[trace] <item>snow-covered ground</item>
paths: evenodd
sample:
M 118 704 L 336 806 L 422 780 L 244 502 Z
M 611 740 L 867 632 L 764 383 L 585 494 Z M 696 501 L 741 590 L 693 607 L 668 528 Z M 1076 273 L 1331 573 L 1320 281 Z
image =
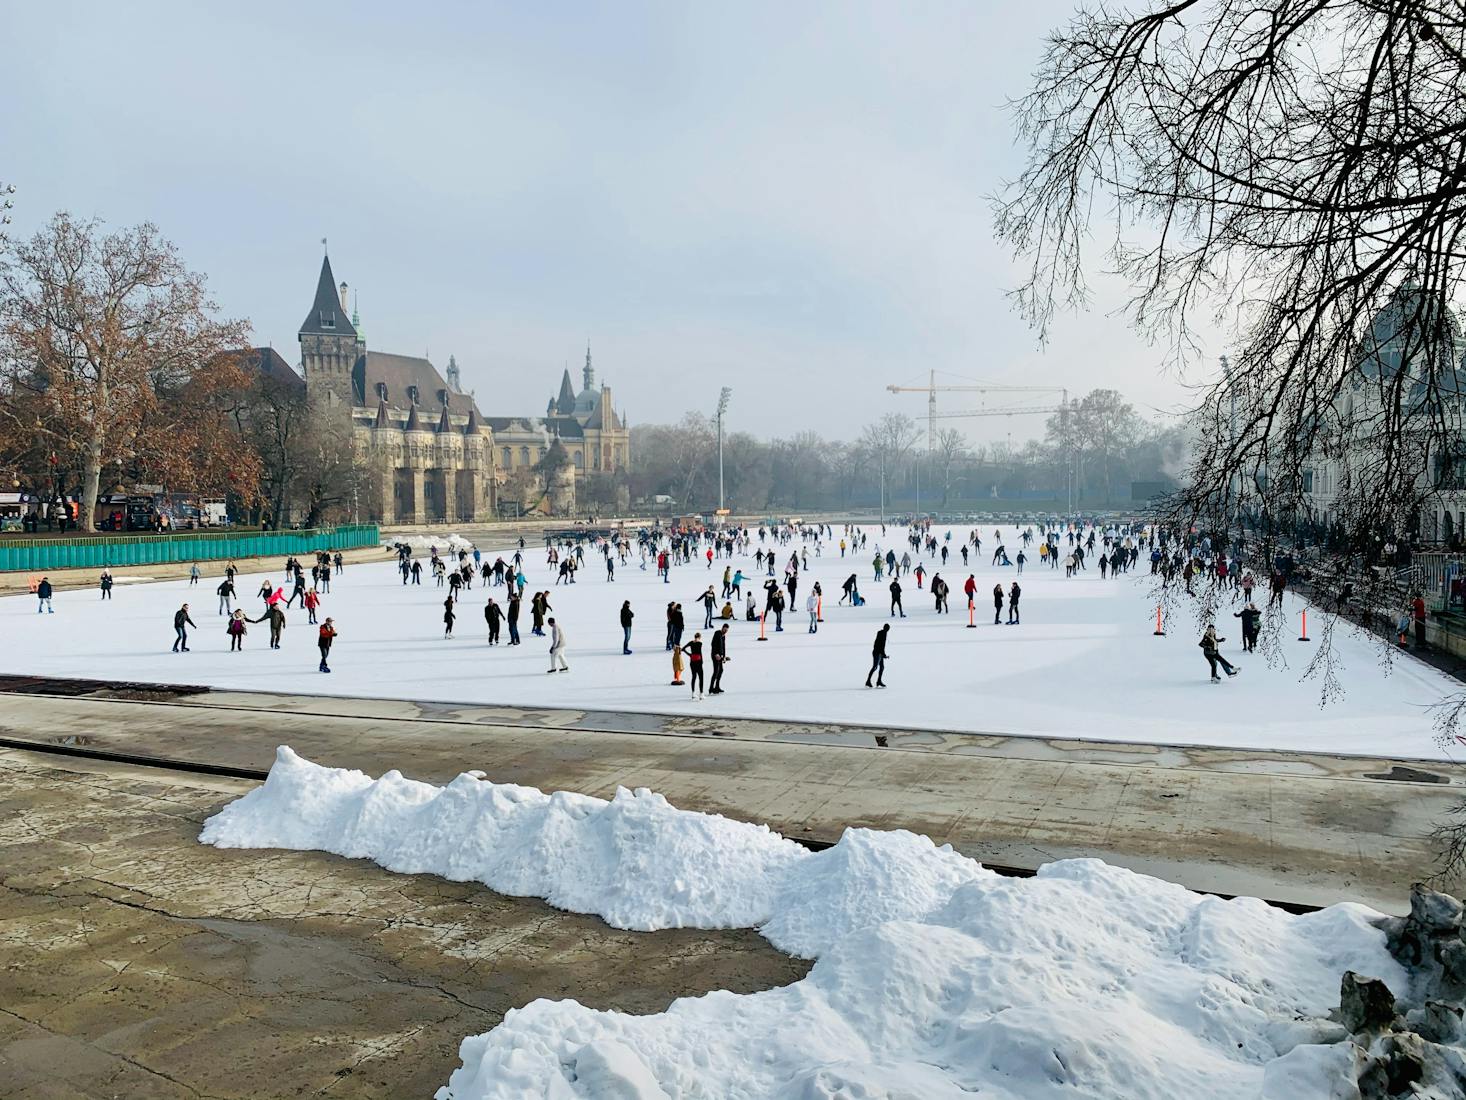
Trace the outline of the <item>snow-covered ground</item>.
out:
M 598 553 L 590 552 L 577 585 L 556 587 L 542 547 L 527 546 L 524 567 L 528 581 L 519 648 L 485 646 L 484 590 L 476 585 L 461 601 L 454 639 L 442 639 L 442 591 L 431 582 L 403 587 L 392 563 L 349 566 L 323 601 L 340 630 L 329 676 L 316 672 L 315 632 L 299 609 L 290 611 L 282 651 L 268 650 L 264 625 L 252 626 L 243 653 L 230 653 L 214 590 L 221 566 L 210 564 L 197 588 L 180 581 L 118 586 L 110 603 L 91 590 L 57 594 L 55 615 L 39 615 L 31 597 L 0 598 L 0 628 L 7 640 L 0 671 L 204 684 L 235 689 L 825 721 L 1034 736 L 1283 749 L 1439 759 L 1429 707 L 1461 686 L 1407 655 L 1383 665 L 1380 642 L 1341 628 L 1335 639 L 1345 696 L 1321 708 L 1319 681 L 1300 678 L 1317 643 L 1295 641 L 1302 602 L 1288 596 L 1280 663 L 1240 652 L 1240 628 L 1227 607 L 1219 624 L 1226 655 L 1243 669 L 1237 678 L 1211 686 L 1193 614 L 1182 613 L 1156 638 L 1147 564 L 1136 575 L 1102 581 L 1095 566 L 1071 580 L 1030 560 L 1022 578 L 1022 626 L 992 625 L 991 587 L 1012 582 L 1016 569 L 991 566 L 992 529 L 969 571 L 954 552 L 948 568 L 923 558 L 951 584 L 953 614 L 937 616 L 927 591 L 904 577 L 906 619 L 897 619 L 890 633 L 886 691 L 864 688 L 875 629 L 889 618 L 885 582 L 873 582 L 871 560 L 880 529 L 869 529 L 869 547 L 844 559 L 829 545 L 802 578 L 798 608 L 785 612 L 785 630 L 759 643 L 757 625 L 735 619 L 723 695 L 699 700 L 673 685 L 664 643 L 666 602 L 683 603 L 689 640 L 702 623 L 701 592 L 720 579 L 726 561 L 675 567 L 668 585 L 632 560 L 607 584 Z M 547 640 L 529 634 L 528 596 L 545 588 L 567 637 L 570 673 L 547 677 Z M 172 654 L 172 614 L 187 599 L 199 628 L 188 654 Z M 824 623 L 809 635 L 802 600 L 815 579 L 824 585 Z M 632 656 L 621 655 L 620 605 L 629 598 L 636 615 Z M 858 573 L 865 607 L 838 606 L 840 584 L 850 572 Z M 258 615 L 260 574 L 237 578 L 244 608 Z M 970 570 L 977 578 L 976 629 L 969 630 L 962 586 Z M 883 543 L 904 551 L 904 530 L 892 527 Z M 489 561 L 512 547 L 484 545 Z M 731 563 L 752 575 L 752 555 Z M 1321 623 L 1310 613 L 1310 633 L 1316 637 Z
M 316 766 L 282 747 L 267 782 L 208 820 L 200 839 L 217 846 L 316 849 L 375 861 L 389 870 L 481 882 L 500 892 L 537 897 L 624 928 L 757 927 L 777 948 L 818 961 L 807 977 L 787 987 L 749 995 L 715 992 L 646 1017 L 591 1010 L 573 1001 L 536 1000 L 460 1046 L 461 1065 L 438 1100 L 765 1100 L 955 1100 L 975 1094 L 995 1100 L 1176 1100 L 1323 1100 L 1350 1094 L 1354 1053 L 1340 1026 L 1322 1018 L 1337 1005 L 1341 974 L 1349 968 L 1405 990 L 1405 978 L 1365 908 L 1347 904 L 1296 917 L 1252 899 L 1224 901 L 1089 859 L 1050 863 L 1033 879 L 1007 879 L 914 833 L 849 830 L 834 848 L 814 854 L 760 826 L 677 810 L 653 792 L 621 790 L 611 801 L 486 782 L 471 772 L 443 787 Z

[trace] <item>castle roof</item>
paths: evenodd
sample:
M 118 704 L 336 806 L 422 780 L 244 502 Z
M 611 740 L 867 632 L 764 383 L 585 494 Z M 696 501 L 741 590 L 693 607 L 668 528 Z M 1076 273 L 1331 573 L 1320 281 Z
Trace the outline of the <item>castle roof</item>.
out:
M 341 304 L 328 256 L 324 258 L 312 308 L 300 329 L 300 335 L 323 334 L 356 337 L 356 331 Z
M 572 415 L 575 411 L 577 397 L 574 392 L 569 373 L 567 368 L 564 372 L 558 396 L 553 403 L 555 413 L 564 416 Z
M 297 394 L 304 394 L 306 382 L 285 359 L 271 347 L 257 348 L 234 352 L 224 353 L 246 372 L 257 374 L 262 378 L 279 384 Z
M 455 394 L 444 377 L 427 358 L 369 351 L 358 359 L 353 375 L 357 404 L 364 405 L 371 400 L 384 400 L 390 409 L 405 411 L 412 407 L 415 392 L 417 405 L 427 407 L 442 407 L 452 397 L 457 397 L 461 412 L 464 404 L 471 415 L 476 414 L 482 419 L 471 396 L 461 393 Z

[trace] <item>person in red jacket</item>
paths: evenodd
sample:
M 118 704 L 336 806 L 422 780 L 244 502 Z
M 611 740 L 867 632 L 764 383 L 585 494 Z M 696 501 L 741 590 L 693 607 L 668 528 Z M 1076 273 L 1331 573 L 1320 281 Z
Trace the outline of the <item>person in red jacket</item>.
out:
M 320 597 L 316 588 L 310 588 L 303 597 L 303 604 L 308 612 L 308 623 L 313 624 L 317 623 L 316 611 L 320 603 Z
M 1411 605 L 1416 645 L 1417 649 L 1423 649 L 1425 645 L 1425 639 L 1427 616 L 1426 604 L 1420 591 L 1416 591 Z
M 319 668 L 319 672 L 330 674 L 331 670 L 328 665 L 328 656 L 334 640 L 338 633 L 334 625 L 334 620 L 329 616 L 320 625 L 318 636 L 318 644 L 321 658 Z

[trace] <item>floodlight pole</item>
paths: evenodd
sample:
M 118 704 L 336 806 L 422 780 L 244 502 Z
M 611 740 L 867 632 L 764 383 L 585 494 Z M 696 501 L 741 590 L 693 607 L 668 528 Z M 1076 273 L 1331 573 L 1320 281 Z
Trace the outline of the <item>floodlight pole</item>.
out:
M 731 388 L 726 386 L 721 389 L 717 410 L 719 493 L 719 510 L 725 509 L 724 488 L 723 452 L 723 437 L 724 419 L 731 394 Z

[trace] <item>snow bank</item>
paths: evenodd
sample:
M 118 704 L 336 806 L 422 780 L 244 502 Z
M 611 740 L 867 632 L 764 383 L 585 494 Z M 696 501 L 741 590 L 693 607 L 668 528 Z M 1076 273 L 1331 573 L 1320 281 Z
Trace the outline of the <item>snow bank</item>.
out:
M 784 950 L 818 960 L 806 979 L 751 996 L 719 992 L 675 1002 L 663 1014 L 632 1016 L 543 999 L 508 1013 L 499 1027 L 461 1043 L 462 1062 L 438 1100 L 546 1097 L 552 1100 L 836 1100 L 942 1100 L 979 1094 L 991 1100 L 1173 1100 L 1178 1096 L 1278 1100 L 1330 1097 L 1350 1075 L 1349 1052 L 1330 1046 L 1343 1030 L 1320 1017 L 1336 1006 L 1341 973 L 1351 968 L 1403 989 L 1405 980 L 1366 908 L 1348 904 L 1296 917 L 1252 899 L 1224 901 L 1089 859 L 1050 863 L 1031 880 L 1004 878 L 913 833 L 850 830 L 829 850 L 813 854 L 763 827 L 675 809 L 653 792 L 619 790 L 611 801 L 482 781 L 472 772 L 443 787 L 316 766 L 282 746 L 266 783 L 207 820 L 200 840 L 217 846 L 317 849 L 374 860 L 390 870 L 480 881 L 500 892 L 533 897 L 631 929 L 752 926 Z
M 405 543 L 415 551 L 425 553 L 435 546 L 440 552 L 451 552 L 456 554 L 460 550 L 473 551 L 475 543 L 456 534 L 430 535 L 392 536 L 383 538 L 383 545 L 389 547 Z

